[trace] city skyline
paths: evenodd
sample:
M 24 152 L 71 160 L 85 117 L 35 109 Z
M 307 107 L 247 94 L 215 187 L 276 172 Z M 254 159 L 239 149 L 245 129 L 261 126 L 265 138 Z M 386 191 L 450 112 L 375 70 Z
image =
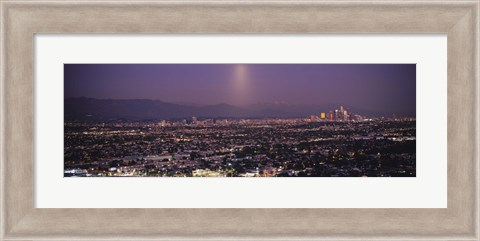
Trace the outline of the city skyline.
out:
M 103 99 L 150 99 L 185 105 L 212 105 L 224 103 L 237 106 L 245 106 L 263 103 L 283 103 L 293 105 L 349 106 L 353 108 L 374 112 L 415 116 L 416 64 L 410 64 L 65 64 L 65 98 L 84 97 Z

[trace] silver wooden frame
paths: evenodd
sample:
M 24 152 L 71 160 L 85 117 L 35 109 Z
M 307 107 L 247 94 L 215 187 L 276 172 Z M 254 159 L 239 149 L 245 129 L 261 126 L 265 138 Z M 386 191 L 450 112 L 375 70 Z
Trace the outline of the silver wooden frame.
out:
M 115 239 L 121 240 L 144 239 L 168 240 L 173 239 L 287 239 L 334 239 L 479 240 L 479 0 L 460 0 L 392 1 L 388 0 L 324 1 L 188 1 L 103 1 L 67 0 L 59 1 L 25 0 L 1 0 L 1 209 L 1 240 L 32 240 Z M 302 33 L 447 33 L 448 40 L 448 208 L 444 209 L 34 209 L 33 204 L 33 146 L 34 122 L 33 37 L 35 33 Z

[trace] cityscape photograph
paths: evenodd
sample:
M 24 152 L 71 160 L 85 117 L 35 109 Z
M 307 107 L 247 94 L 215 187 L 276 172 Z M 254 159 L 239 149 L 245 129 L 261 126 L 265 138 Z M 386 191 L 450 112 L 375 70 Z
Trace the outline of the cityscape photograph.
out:
M 416 177 L 416 64 L 64 64 L 64 177 L 358 177 Z

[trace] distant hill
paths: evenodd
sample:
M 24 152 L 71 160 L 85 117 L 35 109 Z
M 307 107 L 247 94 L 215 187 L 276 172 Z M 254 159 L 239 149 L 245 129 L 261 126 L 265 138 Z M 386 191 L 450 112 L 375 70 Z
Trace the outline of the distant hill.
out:
M 215 105 L 197 106 L 189 104 L 169 103 L 158 100 L 140 99 L 119 100 L 115 99 L 98 99 L 82 97 L 76 98 L 68 98 L 64 100 L 64 116 L 66 120 L 100 120 L 119 119 L 136 120 L 159 119 L 178 119 L 189 118 L 193 116 L 201 118 L 266 118 L 271 117 L 275 118 L 304 117 L 311 115 L 317 115 L 321 112 L 327 112 L 339 107 L 336 105 L 327 105 L 323 106 L 317 105 L 304 105 L 306 106 L 270 103 L 265 103 L 239 107 L 223 103 Z M 352 109 L 353 113 L 364 114 L 371 116 L 379 115 L 383 113 L 360 113 L 356 110 Z
M 201 118 L 248 118 L 281 117 L 293 117 L 294 115 L 280 111 L 267 111 L 255 110 L 226 104 L 222 104 L 202 106 L 197 106 L 177 104 L 170 103 L 157 100 L 137 99 L 127 100 L 98 99 L 81 97 L 79 98 L 71 98 L 65 99 L 64 116 L 66 120 L 75 120 L 91 119 L 95 120 L 118 119 L 140 120 L 145 119 L 175 119 L 188 118 L 194 116 Z

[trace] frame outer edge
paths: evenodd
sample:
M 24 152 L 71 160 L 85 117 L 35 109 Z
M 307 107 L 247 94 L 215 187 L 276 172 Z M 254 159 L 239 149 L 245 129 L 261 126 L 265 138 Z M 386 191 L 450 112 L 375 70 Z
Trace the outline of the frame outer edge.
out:
M 5 118 L 6 109 L 5 100 L 5 68 L 5 34 L 4 36 L 5 21 L 6 19 L 4 9 L 4 2 L 0 0 L 0 240 L 4 239 L 5 235 L 6 222 L 5 211 L 5 175 L 4 166 L 6 161 L 5 152 Z
M 7 24 L 6 8 L 4 5 L 4 1 L 0 0 L 0 12 L 1 16 L 0 21 L 0 104 L 0 189 L 0 210 L 1 220 L 0 241 L 5 238 L 7 224 L 6 219 L 6 212 L 4 212 L 6 206 L 5 201 L 6 195 L 6 180 L 5 176 L 6 172 L 5 168 L 7 159 L 5 142 L 6 124 L 5 122 L 7 110 L 6 101 L 6 80 L 5 82 L 7 58 L 6 53 L 6 44 L 5 27 Z M 479 2 L 476 0 L 473 19 L 474 51 L 475 52 L 473 61 L 474 71 L 473 75 L 475 78 L 473 85 L 474 89 L 474 115 L 473 119 L 474 125 L 474 144 L 476 147 L 473 154 L 474 161 L 475 181 L 473 197 L 475 198 L 474 203 L 474 234 L 475 236 L 473 240 L 479 240 L 479 225 L 480 215 L 479 211 L 480 177 L 480 154 L 478 148 L 480 141 L 480 81 L 479 73 L 480 67 L 479 58 L 480 54 L 479 49 L 479 21 L 480 9 Z M 71 4 L 77 2 L 81 3 L 81 0 L 74 1 L 62 1 L 62 3 Z M 32 1 L 36 3 L 41 3 L 41 1 Z M 126 5 L 127 1 L 120 1 Z M 372 3 L 381 3 L 379 0 Z M 254 3 L 258 1 L 246 1 Z M 175 2 L 173 1 L 161 1 L 164 2 Z M 12 0 L 10 3 L 14 3 Z M 413 4 L 414 2 L 409 2 Z
M 474 30 L 476 33 L 476 41 L 475 47 L 476 49 L 476 53 L 474 61 L 475 67 L 475 74 L 476 82 L 475 80 L 476 88 L 476 101 L 475 105 L 476 115 L 475 127 L 476 139 L 475 159 L 476 181 L 475 193 L 476 203 L 474 212 L 476 213 L 474 222 L 475 228 L 475 238 L 480 241 L 480 149 L 479 151 L 480 145 L 480 45 L 480 1 L 477 1 L 476 6 L 476 17 L 474 26 Z
M 457 199 L 455 209 L 455 213 L 459 208 L 466 207 L 458 204 L 458 198 L 464 196 L 465 199 L 463 205 L 471 206 L 473 212 L 471 218 L 467 220 L 464 219 L 456 220 L 470 223 L 464 223 L 465 232 L 467 240 L 479 240 L 478 232 L 478 228 L 479 181 L 478 165 L 479 160 L 478 155 L 479 126 L 478 122 L 479 118 L 479 112 L 478 108 L 479 104 L 478 77 L 478 39 L 478 9 L 479 5 L 478 2 L 470 9 L 469 13 L 465 14 L 448 32 L 448 59 L 457 58 L 461 55 L 465 55 L 472 51 L 471 59 L 464 58 L 460 60 L 461 63 L 456 65 L 456 70 L 448 63 L 448 86 L 450 86 L 451 79 L 456 79 L 463 82 L 472 89 L 469 91 L 465 90 L 461 93 L 466 95 L 467 97 L 459 95 L 450 89 L 446 90 L 449 93 L 447 101 L 448 109 L 447 116 L 450 117 L 458 114 L 458 108 L 460 104 L 459 100 L 466 101 L 461 103 L 472 104 L 461 110 L 473 112 L 471 116 L 459 114 L 460 118 L 453 119 L 454 123 L 449 118 L 447 126 L 451 128 L 454 124 L 467 125 L 470 121 L 472 126 L 471 131 L 474 133 L 463 133 L 448 131 L 448 137 L 447 141 L 450 143 L 455 138 L 458 147 L 458 141 L 464 141 L 462 135 L 470 135 L 472 142 L 461 146 L 462 150 L 468 150 L 472 144 L 471 166 L 472 170 L 460 169 L 452 163 L 452 159 L 448 159 L 448 198 L 449 202 L 448 209 L 451 209 L 450 201 Z M 471 188 L 471 193 L 458 193 L 459 188 L 464 186 L 454 186 L 450 177 L 455 177 L 455 184 L 467 184 L 467 179 L 468 174 L 472 174 L 474 182 Z M 449 174 L 452 172 L 460 172 L 458 171 L 466 172 L 467 175 Z M 447 155 L 450 156 L 450 152 L 454 148 L 449 143 Z M 454 46 L 450 45 L 451 41 L 458 43 Z M 472 95 L 472 99 L 468 100 L 468 95 Z M 468 216 L 468 211 L 463 213 Z M 469 30 L 472 34 L 467 35 Z M 456 195 L 452 195 L 455 191 Z

